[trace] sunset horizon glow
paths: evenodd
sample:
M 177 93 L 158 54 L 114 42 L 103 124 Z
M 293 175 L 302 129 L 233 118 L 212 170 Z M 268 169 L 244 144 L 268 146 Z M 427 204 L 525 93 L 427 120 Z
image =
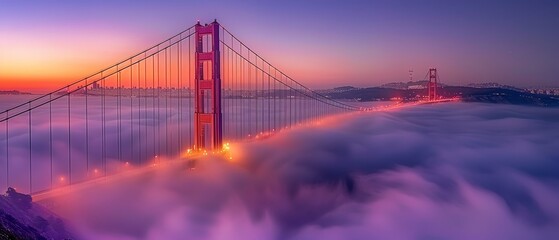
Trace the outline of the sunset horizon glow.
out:
M 420 80 L 429 67 L 437 67 L 444 82 L 450 85 L 465 85 L 469 83 L 496 82 L 520 87 L 543 86 L 556 86 L 558 78 L 557 67 L 559 33 L 549 30 L 557 27 L 557 3 L 535 4 L 520 1 L 500 2 L 471 1 L 463 5 L 438 1 L 397 3 L 385 1 L 354 1 L 341 3 L 336 1 L 263 3 L 251 1 L 240 4 L 225 1 L 191 2 L 170 1 L 165 4 L 122 0 L 106 6 L 93 1 L 67 2 L 34 1 L 18 2 L 1 0 L 0 5 L 0 90 L 18 90 L 36 92 L 46 92 L 83 78 L 145 49 L 200 21 L 205 24 L 216 19 L 269 61 L 295 79 L 313 88 L 328 88 L 347 85 L 362 87 L 378 86 L 384 83 L 408 81 L 410 68 L 414 71 L 414 80 Z

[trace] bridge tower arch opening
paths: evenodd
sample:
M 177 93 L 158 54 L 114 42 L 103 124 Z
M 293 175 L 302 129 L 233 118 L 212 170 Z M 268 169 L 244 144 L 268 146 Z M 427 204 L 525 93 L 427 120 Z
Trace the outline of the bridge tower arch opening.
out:
M 430 68 L 429 71 L 428 76 L 429 74 L 428 91 L 428 99 L 429 101 L 433 101 L 437 99 L 437 77 L 438 79 L 437 73 L 437 69 L 435 68 Z
M 210 149 L 214 150 L 221 149 L 222 145 L 222 117 L 221 94 L 220 52 L 219 32 L 220 28 L 218 21 L 215 21 L 209 24 L 202 25 L 198 22 L 195 26 L 195 39 L 196 43 L 195 62 L 195 103 L 194 126 L 194 149 L 199 150 Z

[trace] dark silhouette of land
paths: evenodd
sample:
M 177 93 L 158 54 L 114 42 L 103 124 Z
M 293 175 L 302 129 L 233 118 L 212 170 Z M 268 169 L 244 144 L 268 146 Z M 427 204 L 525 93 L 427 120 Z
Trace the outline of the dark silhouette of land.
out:
M 555 96 L 531 93 L 522 91 L 505 88 L 483 88 L 456 86 L 443 86 L 437 89 L 437 93 L 440 97 L 445 98 L 460 97 L 462 101 L 469 102 L 499 103 L 521 105 L 527 105 L 551 107 L 559 107 L 559 96 Z M 400 89 L 380 87 L 360 88 L 352 88 L 344 87 L 344 90 L 336 89 L 323 93 L 334 99 L 348 99 L 356 101 L 382 101 L 397 100 L 406 102 L 424 99 L 428 89 Z

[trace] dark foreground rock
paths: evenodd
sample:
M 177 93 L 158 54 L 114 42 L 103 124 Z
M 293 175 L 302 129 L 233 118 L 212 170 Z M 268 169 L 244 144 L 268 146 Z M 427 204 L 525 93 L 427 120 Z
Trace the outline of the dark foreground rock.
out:
M 14 188 L 9 188 L 5 195 L 0 195 L 0 239 L 76 239 L 70 232 L 64 222 L 58 216 L 39 205 L 32 202 L 31 196 L 19 193 Z

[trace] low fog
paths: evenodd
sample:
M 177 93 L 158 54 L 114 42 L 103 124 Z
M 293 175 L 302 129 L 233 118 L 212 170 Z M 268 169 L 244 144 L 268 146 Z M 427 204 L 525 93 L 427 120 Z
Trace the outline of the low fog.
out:
M 559 115 L 559 109 L 465 103 L 448 103 L 410 107 L 391 111 L 350 114 L 329 118 L 316 125 L 296 128 L 272 136 L 263 140 L 232 143 L 230 156 L 208 156 L 197 160 L 195 165 L 183 163 L 153 167 L 148 172 L 118 180 L 114 180 L 58 197 L 52 210 L 66 218 L 84 239 L 556 239 L 559 234 Z
M 30 113 L 22 114 L 0 123 L 0 188 L 14 187 L 25 193 L 34 193 L 66 185 L 116 173 L 122 170 L 125 163 L 135 166 L 145 165 L 164 158 L 174 158 L 193 146 L 193 127 L 194 112 L 192 98 L 178 98 L 174 99 L 98 97 L 72 96 L 69 111 L 67 97 L 35 109 Z M 325 105 L 317 109 L 314 102 L 307 99 L 292 100 L 255 98 L 253 99 L 225 99 L 223 111 L 223 135 L 226 140 L 245 139 L 277 132 L 296 123 L 306 123 L 314 121 L 319 110 L 326 111 Z M 0 109 L 6 109 L 27 98 L 19 96 L 0 96 Z M 394 104 L 392 102 L 368 102 L 366 107 L 377 107 Z M 338 108 L 330 107 L 331 113 L 341 112 Z M 19 108 L 9 114 L 15 114 Z

